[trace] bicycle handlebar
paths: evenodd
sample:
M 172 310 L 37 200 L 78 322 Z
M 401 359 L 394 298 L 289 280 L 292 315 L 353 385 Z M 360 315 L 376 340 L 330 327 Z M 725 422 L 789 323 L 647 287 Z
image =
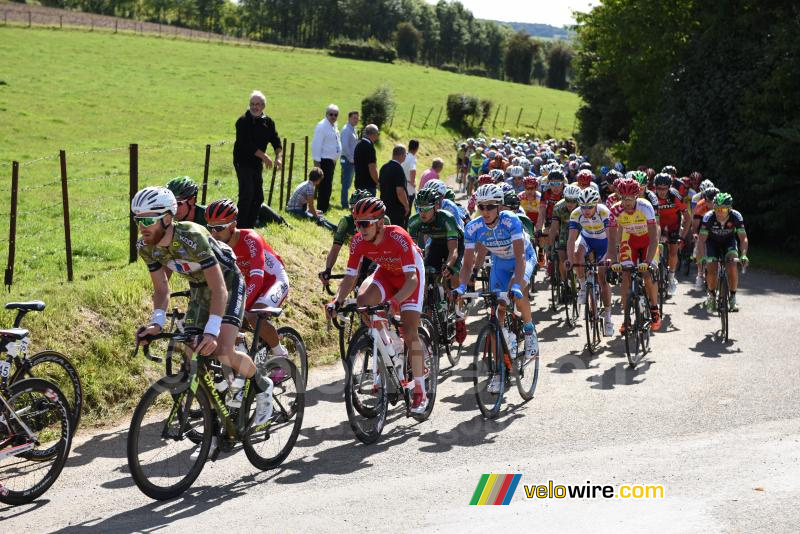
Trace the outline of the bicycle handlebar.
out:
M 146 358 L 157 363 L 161 363 L 163 359 L 159 357 L 150 355 L 149 347 L 151 342 L 162 339 L 171 339 L 191 345 L 199 343 L 202 338 L 202 333 L 193 329 L 188 332 L 162 332 L 158 334 L 149 335 L 140 337 L 137 335 L 135 350 L 133 356 L 135 357 L 138 353 L 140 346 L 142 346 L 142 351 Z M 148 344 L 142 345 L 142 341 L 147 341 Z
M 190 296 L 190 290 L 184 290 L 182 291 L 178 291 L 170 293 L 170 298 L 175 298 L 182 297 L 189 298 Z

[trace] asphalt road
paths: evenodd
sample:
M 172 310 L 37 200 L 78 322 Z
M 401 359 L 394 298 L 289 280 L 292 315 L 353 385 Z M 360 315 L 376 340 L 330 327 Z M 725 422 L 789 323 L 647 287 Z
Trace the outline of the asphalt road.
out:
M 127 426 L 76 438 L 68 464 L 57 482 L 36 504 L 0 510 L 1 531 L 54 532 L 210 531 L 224 529 L 260 528 L 272 531 L 405 531 L 422 528 L 432 531 L 475 531 L 479 529 L 575 532 L 797 532 L 800 521 L 800 373 L 795 337 L 800 326 L 800 281 L 751 270 L 743 279 L 739 311 L 731 320 L 731 341 L 725 345 L 712 336 L 719 323 L 700 308 L 701 298 L 682 280 L 677 297 L 666 305 L 664 327 L 652 340 L 653 351 L 635 371 L 628 370 L 621 336 L 605 340 L 603 352 L 593 358 L 583 352 L 583 329 L 569 331 L 547 311 L 544 292 L 535 301 L 535 316 L 542 346 L 542 370 L 535 398 L 523 405 L 514 387 L 508 395 L 505 410 L 497 421 L 485 421 L 476 408 L 465 369 L 471 357 L 463 358 L 456 369 L 443 371 L 432 419 L 418 424 L 394 411 L 379 443 L 366 447 L 355 440 L 348 426 L 342 394 L 342 367 L 312 369 L 303 431 L 293 452 L 279 470 L 258 472 L 239 450 L 208 464 L 190 492 L 170 503 L 153 502 L 138 491 L 127 472 L 125 449 Z M 662 485 L 664 499 L 527 499 L 523 485 L 557 484 Z M 509 506 L 468 506 L 482 473 L 519 473 L 522 478 Z M 471 324 L 471 344 L 477 324 Z

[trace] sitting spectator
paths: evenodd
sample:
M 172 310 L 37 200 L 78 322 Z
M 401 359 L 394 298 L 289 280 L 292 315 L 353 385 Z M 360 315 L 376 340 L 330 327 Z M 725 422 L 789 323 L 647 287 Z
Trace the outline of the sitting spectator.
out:
M 291 214 L 301 218 L 314 220 L 317 224 L 326 228 L 333 232 L 336 230 L 336 226 L 322 216 L 322 212 L 315 209 L 314 198 L 316 188 L 324 178 L 324 174 L 321 168 L 317 167 L 313 167 L 309 172 L 308 179 L 297 186 L 288 201 L 286 211 Z

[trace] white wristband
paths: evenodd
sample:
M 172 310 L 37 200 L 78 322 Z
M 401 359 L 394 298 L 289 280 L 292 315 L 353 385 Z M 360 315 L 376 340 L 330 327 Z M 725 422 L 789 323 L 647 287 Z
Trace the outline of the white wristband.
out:
M 151 317 L 151 324 L 159 325 L 162 329 L 164 327 L 166 320 L 166 311 L 162 309 L 155 309 Z
M 204 330 L 204 334 L 209 334 L 218 337 L 219 335 L 222 319 L 222 317 L 218 315 L 210 315 L 206 323 Z

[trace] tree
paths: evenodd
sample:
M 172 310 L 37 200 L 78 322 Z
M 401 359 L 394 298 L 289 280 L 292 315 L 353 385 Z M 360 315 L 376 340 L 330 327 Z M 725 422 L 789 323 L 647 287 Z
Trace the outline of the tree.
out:
M 574 56 L 574 52 L 572 48 L 563 41 L 559 41 L 549 49 L 548 53 L 547 86 L 556 89 L 566 89 L 568 86 L 568 77 L 571 63 Z
M 529 84 L 531 79 L 531 75 L 533 59 L 539 47 L 525 31 L 519 31 L 508 40 L 504 61 L 506 77 L 515 82 Z
M 423 39 L 422 33 L 412 24 L 408 22 L 400 22 L 397 26 L 395 41 L 398 57 L 411 61 L 416 61 L 422 47 Z

